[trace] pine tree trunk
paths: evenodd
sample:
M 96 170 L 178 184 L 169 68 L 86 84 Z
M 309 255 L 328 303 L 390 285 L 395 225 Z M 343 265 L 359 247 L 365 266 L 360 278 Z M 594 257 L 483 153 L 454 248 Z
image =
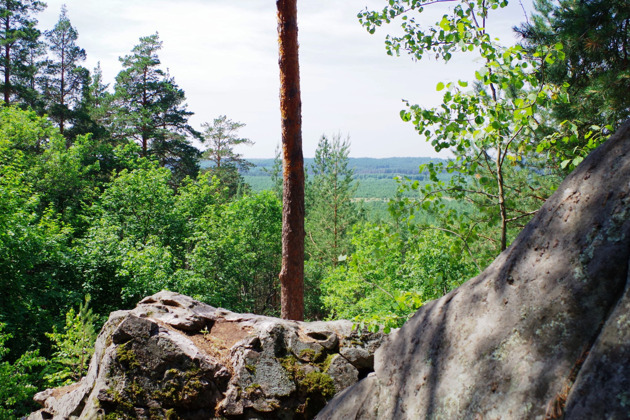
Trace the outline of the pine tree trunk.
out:
M 282 267 L 279 277 L 281 285 L 281 315 L 283 319 L 303 320 L 304 314 L 304 178 L 301 126 L 301 101 L 299 77 L 297 10 L 296 0 L 277 0 L 279 45 L 280 87 L 280 101 L 282 124 L 283 164 L 283 217 L 282 240 Z
M 5 52 L 4 75 L 5 78 L 4 83 L 4 99 L 5 105 L 10 105 L 10 97 L 11 89 L 10 84 L 11 62 L 11 45 L 8 41 L 5 45 Z M 9 37 L 10 23 L 10 17 L 7 17 L 5 23 L 5 31 L 6 37 Z

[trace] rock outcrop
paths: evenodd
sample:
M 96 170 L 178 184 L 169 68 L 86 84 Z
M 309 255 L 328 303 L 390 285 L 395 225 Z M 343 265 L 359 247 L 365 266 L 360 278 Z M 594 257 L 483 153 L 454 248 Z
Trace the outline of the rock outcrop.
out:
M 390 335 L 375 356 L 375 372 L 335 397 L 316 418 L 321 419 L 555 419 L 630 419 L 630 288 L 629 284 L 630 240 L 630 123 L 626 123 L 610 140 L 595 151 L 565 180 L 513 243 L 481 274 L 442 298 L 424 306 L 398 331 Z
M 353 384 L 372 371 L 374 350 L 380 345 L 383 335 L 355 332 L 350 321 L 320 322 L 296 322 L 261 316 L 234 313 L 203 304 L 183 295 L 164 291 L 141 301 L 134 310 L 113 312 L 99 335 L 87 376 L 78 383 L 68 387 L 50 390 L 37 394 L 35 398 L 45 408 L 31 415 L 29 419 L 161 418 L 174 419 L 312 418 L 334 394 Z

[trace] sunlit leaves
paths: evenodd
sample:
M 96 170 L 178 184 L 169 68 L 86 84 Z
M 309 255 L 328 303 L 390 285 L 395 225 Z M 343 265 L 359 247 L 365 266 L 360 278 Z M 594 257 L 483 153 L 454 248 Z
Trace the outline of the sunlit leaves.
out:
M 355 251 L 348 257 L 346 262 L 333 271 L 322 281 L 323 301 L 335 318 L 353 319 L 364 326 L 382 326 L 386 329 L 398 327 L 425 302 L 435 299 L 458 285 L 475 272 L 473 267 L 450 254 L 443 252 L 443 248 L 451 248 L 454 244 L 453 239 L 438 231 L 414 232 L 411 236 L 387 227 L 370 224 L 357 226 L 352 237 Z
M 446 14 L 433 26 L 427 27 L 416 22 L 416 18 L 423 11 L 425 6 L 440 7 L 434 4 L 440 2 L 409 0 L 396 0 L 388 2 L 387 6 L 380 11 L 365 10 L 357 15 L 360 23 L 373 35 L 377 27 L 390 23 L 395 19 L 400 18 L 404 34 L 400 36 L 387 35 L 386 48 L 389 55 L 399 55 L 402 50 L 417 59 L 421 59 L 426 54 L 434 55 L 448 62 L 454 52 L 470 52 L 482 46 L 481 36 L 484 32 L 484 24 L 488 10 L 507 6 L 507 1 L 491 0 L 487 1 L 481 0 L 463 1 L 455 6 L 450 14 Z
M 417 60 L 429 55 L 448 61 L 455 52 L 475 52 L 482 60 L 483 66 L 476 71 L 470 87 L 467 80 L 438 82 L 435 90 L 442 93 L 442 103 L 433 109 L 404 102 L 407 108 L 400 112 L 401 120 L 412 123 L 419 134 L 425 137 L 437 152 L 448 149 L 454 158 L 439 169 L 431 167 L 420 168 L 433 182 L 419 191 L 420 199 L 417 203 L 399 201 L 401 208 L 393 207 L 397 211 L 409 210 L 415 206 L 441 216 L 444 227 L 465 244 L 475 240 L 476 231 L 482 226 L 488 230 L 490 248 L 497 246 L 491 253 L 505 249 L 509 236 L 532 211 L 529 206 L 537 207 L 548 192 L 527 189 L 538 175 L 545 172 L 544 168 L 533 169 L 539 160 L 534 142 L 538 135 L 540 113 L 551 103 L 566 98 L 561 89 L 541 82 L 540 73 L 545 67 L 563 58 L 562 46 L 558 44 L 538 49 L 535 54 L 527 54 L 521 46 L 502 47 L 486 31 L 486 21 L 489 17 L 489 11 L 506 6 L 506 1 L 460 1 L 432 25 L 420 25 L 418 17 L 422 5 L 440 6 L 432 2 L 411 2 L 404 0 L 394 0 L 381 12 L 365 12 L 359 16 L 361 21 L 370 31 L 399 17 L 403 35 L 388 36 L 386 46 L 389 53 L 396 54 L 405 51 Z M 463 214 L 457 215 L 445 209 L 444 200 L 464 200 L 478 211 L 474 217 Z M 437 174 L 439 170 L 453 175 L 448 183 L 439 180 Z M 527 201 L 525 191 L 534 192 L 535 201 Z
M 4 360 L 9 350 L 5 346 L 11 335 L 4 332 L 5 324 L 0 323 L 0 418 L 6 419 L 19 418 L 20 414 L 28 413 L 29 405 L 33 396 L 38 390 L 35 384 L 38 378 L 38 371 L 46 364 L 46 360 L 42 357 L 40 357 L 37 351 L 30 351 L 23 354 L 13 363 Z

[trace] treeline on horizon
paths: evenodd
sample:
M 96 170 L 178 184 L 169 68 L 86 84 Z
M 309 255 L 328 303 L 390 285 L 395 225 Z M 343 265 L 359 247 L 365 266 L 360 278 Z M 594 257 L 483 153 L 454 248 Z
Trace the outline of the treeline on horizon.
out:
M 392 177 L 396 175 L 418 175 L 420 165 L 426 164 L 433 161 L 437 163 L 445 159 L 422 157 L 413 157 L 363 158 L 348 157 L 348 167 L 353 171 L 355 176 L 360 178 L 363 175 L 386 175 Z M 241 173 L 244 175 L 255 176 L 268 176 L 278 158 L 253 158 L 246 160 L 253 165 Z M 304 164 L 307 171 L 315 163 L 315 158 L 304 158 Z M 205 168 L 210 166 L 212 162 L 201 160 L 201 167 Z

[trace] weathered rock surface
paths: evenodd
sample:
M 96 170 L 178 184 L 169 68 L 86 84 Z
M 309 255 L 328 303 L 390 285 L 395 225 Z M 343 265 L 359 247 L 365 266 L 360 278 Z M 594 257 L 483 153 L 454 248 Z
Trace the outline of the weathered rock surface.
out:
M 323 322 L 296 322 L 247 314 L 238 314 L 208 306 L 183 295 L 164 291 L 141 301 L 134 310 L 113 312 L 98 337 L 88 374 L 77 385 L 41 392 L 34 398 L 45 408 L 31 415 L 29 419 L 163 418 L 200 419 L 224 418 L 228 419 L 271 418 L 275 419 L 312 418 L 336 392 L 357 382 L 359 376 L 369 373 L 374 351 L 382 339 L 382 334 L 356 333 L 349 321 Z M 354 355 L 348 360 L 339 353 L 347 348 Z
M 628 267 L 630 259 L 630 122 L 608 141 L 594 152 L 566 179 L 519 236 L 483 273 L 442 298 L 424 306 L 397 332 L 390 335 L 375 354 L 375 372 L 338 395 L 319 414 L 317 419 L 553 419 L 630 419 L 630 292 Z

